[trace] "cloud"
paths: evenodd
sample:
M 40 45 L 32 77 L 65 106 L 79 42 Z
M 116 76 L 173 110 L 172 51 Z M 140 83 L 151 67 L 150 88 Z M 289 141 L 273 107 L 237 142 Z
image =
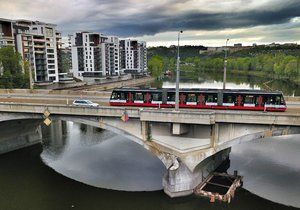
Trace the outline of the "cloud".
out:
M 261 8 L 240 12 L 225 12 L 213 13 L 197 11 L 191 11 L 178 15 L 175 13 L 171 15 L 166 12 L 166 8 L 154 8 L 147 13 L 140 14 L 127 17 L 126 21 L 121 21 L 114 25 L 104 30 L 109 33 L 117 33 L 125 36 L 142 35 L 142 34 L 151 35 L 161 32 L 169 31 L 188 30 L 212 30 L 230 28 L 250 27 L 264 25 L 279 24 L 289 22 L 292 18 L 300 16 L 300 1 L 287 1 L 280 5 L 265 5 L 266 9 Z
M 148 36 L 153 38 L 157 38 L 157 41 L 162 41 L 172 32 L 182 30 L 191 32 L 185 40 L 190 40 L 199 38 L 214 39 L 218 39 L 225 34 L 217 33 L 220 31 L 225 31 L 232 36 L 242 38 L 247 36 L 247 38 L 256 36 L 264 40 L 264 31 L 271 37 L 275 37 L 281 40 L 285 38 L 289 41 L 291 37 L 296 37 L 296 34 L 283 34 L 281 29 L 275 26 L 288 28 L 290 32 L 298 32 L 297 27 L 299 27 L 298 20 L 300 16 L 300 0 L 294 0 L 200 0 L 101 0 L 62 0 L 58 1 L 54 0 L 1 0 L 0 9 L 2 17 L 15 19 L 22 18 L 44 21 L 57 24 L 59 29 L 64 35 L 81 30 L 87 30 L 125 37 L 139 37 Z M 249 35 L 237 31 L 248 29 Z M 199 37 L 199 32 L 208 34 Z M 264 30 L 264 27 L 270 29 L 269 31 Z

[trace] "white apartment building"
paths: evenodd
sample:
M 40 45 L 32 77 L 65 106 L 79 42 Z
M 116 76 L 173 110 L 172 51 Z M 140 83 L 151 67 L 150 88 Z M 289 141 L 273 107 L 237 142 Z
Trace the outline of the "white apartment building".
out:
M 136 40 L 126 39 L 122 39 L 124 40 L 120 40 L 120 65 L 121 71 L 125 72 L 126 73 L 139 73 L 146 72 L 147 70 L 147 53 L 146 42 Z
M 109 37 L 99 33 L 84 32 L 80 32 L 74 34 L 71 38 L 72 60 L 72 65 L 73 73 L 74 77 L 81 79 L 85 77 L 102 77 L 118 75 L 120 74 L 119 67 L 119 42 L 118 37 L 111 36 Z
M 35 72 L 34 77 L 35 82 L 59 82 L 58 67 L 57 51 L 59 40 L 61 39 L 60 34 L 55 31 L 56 25 L 37 21 L 23 20 L 17 20 L 13 22 L 14 35 L 16 42 L 15 46 L 17 51 L 21 54 L 23 59 L 28 61 Z
M 108 70 L 106 73 L 106 75 L 119 75 L 123 73 L 123 72 L 120 71 L 120 58 L 119 53 L 120 55 L 119 48 L 119 38 L 115 36 L 109 36 L 106 45 L 110 48 L 108 49 L 109 55 L 109 59 Z

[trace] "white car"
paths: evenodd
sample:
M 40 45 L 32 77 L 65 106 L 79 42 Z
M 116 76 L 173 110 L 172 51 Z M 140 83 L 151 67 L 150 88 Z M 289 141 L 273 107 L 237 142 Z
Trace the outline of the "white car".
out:
M 92 107 L 97 107 L 100 105 L 97 103 L 91 102 L 90 100 L 78 99 L 77 99 L 73 101 L 73 105 L 77 106 Z

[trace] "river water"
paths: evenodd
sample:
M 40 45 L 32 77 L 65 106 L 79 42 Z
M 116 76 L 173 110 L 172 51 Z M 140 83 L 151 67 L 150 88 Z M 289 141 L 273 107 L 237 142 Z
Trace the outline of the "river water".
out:
M 276 80 L 263 77 L 254 76 L 248 75 L 242 75 L 229 73 L 227 76 L 227 81 L 226 88 L 231 89 L 254 89 L 275 90 L 279 90 L 283 92 L 285 96 L 300 96 L 300 85 L 288 81 L 280 80 Z M 183 73 L 180 80 L 180 88 L 216 88 L 221 89 L 223 86 L 223 73 L 210 72 L 212 73 L 201 73 L 197 74 Z M 166 77 L 160 81 L 156 81 L 152 86 L 167 88 L 175 87 L 175 78 L 170 77 Z
M 231 209 L 235 210 L 270 209 L 297 209 L 289 206 L 300 206 L 299 196 L 300 192 L 300 167 L 299 160 L 300 136 L 290 136 L 256 141 L 233 147 L 230 156 L 231 163 L 229 171 L 238 170 L 244 177 L 244 188 L 239 189 L 232 204 L 218 203 L 210 204 L 209 200 L 192 195 L 184 198 L 171 199 L 163 193 L 161 183 L 165 169 L 161 162 L 140 146 L 123 137 L 107 131 L 80 124 L 69 122 L 54 122 L 50 127 L 43 127 L 43 144 L 5 154 L 0 156 L 0 209 L 26 209 L 31 210 L 50 209 L 108 209 L 133 209 L 146 210 L 155 209 L 172 210 L 205 209 Z

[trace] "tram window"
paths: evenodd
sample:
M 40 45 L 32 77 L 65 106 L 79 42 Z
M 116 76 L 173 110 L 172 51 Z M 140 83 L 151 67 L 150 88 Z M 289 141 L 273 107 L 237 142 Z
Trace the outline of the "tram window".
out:
M 232 103 L 233 102 L 232 97 L 233 96 L 228 96 L 227 99 L 227 103 Z
M 113 92 L 111 98 L 111 99 L 118 100 L 126 100 L 125 93 L 121 92 L 123 93 L 117 92 Z
M 162 101 L 162 95 L 158 93 L 152 93 L 151 96 L 151 100 L 154 101 Z
M 224 97 L 223 102 L 226 103 L 233 103 L 234 102 L 233 97 L 234 96 L 228 95 L 224 95 Z
M 281 96 L 276 96 L 275 100 L 275 104 L 278 105 L 283 104 L 281 98 Z
M 118 93 L 117 92 L 113 92 L 111 96 L 111 99 L 118 99 Z
M 175 93 L 168 93 L 167 96 L 167 101 L 175 101 Z
M 120 92 L 120 96 L 119 99 L 124 100 L 126 100 L 126 94 L 122 92 L 121 94 Z
M 213 95 L 208 95 L 207 98 L 207 102 L 213 102 L 214 100 L 214 99 Z
M 134 96 L 134 100 L 141 101 L 145 100 L 144 99 L 143 93 L 135 93 Z
M 197 101 L 196 94 L 188 94 L 187 98 L 187 102 L 196 102 Z
M 254 102 L 254 96 L 252 95 L 246 95 L 244 99 L 244 103 L 249 104 L 253 104 Z

